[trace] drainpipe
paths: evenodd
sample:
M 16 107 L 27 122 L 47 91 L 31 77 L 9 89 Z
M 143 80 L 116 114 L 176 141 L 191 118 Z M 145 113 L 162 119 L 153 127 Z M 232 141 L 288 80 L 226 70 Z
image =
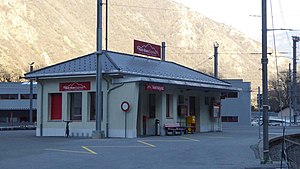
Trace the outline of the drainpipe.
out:
M 106 106 L 107 110 L 106 115 L 106 135 L 107 139 L 109 136 L 108 132 L 109 134 L 109 95 L 111 91 L 120 87 L 124 85 L 124 83 L 121 83 L 120 85 L 112 87 L 113 88 L 109 88 L 109 80 L 106 78 L 103 79 L 107 82 L 107 99 Z
M 43 136 L 43 95 L 44 91 L 43 84 L 42 83 L 38 83 L 41 85 L 41 116 L 40 121 L 41 119 L 40 126 L 40 136 Z

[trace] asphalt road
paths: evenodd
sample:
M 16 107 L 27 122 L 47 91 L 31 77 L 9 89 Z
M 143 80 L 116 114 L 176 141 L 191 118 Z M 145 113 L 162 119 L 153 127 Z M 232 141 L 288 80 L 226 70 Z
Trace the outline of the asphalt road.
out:
M 101 140 L 86 138 L 41 137 L 34 137 L 35 131 L 0 131 L 0 169 L 51 169 L 55 168 L 64 169 L 97 169 L 101 168 L 118 169 L 184 169 L 186 168 L 191 169 L 195 168 L 200 169 L 242 169 L 260 166 L 260 160 L 255 157 L 255 152 L 249 147 L 258 143 L 258 127 L 237 127 L 231 128 L 227 127 L 220 132 L 201 133 L 177 136 L 154 136 L 132 139 L 103 139 Z M 270 130 L 270 137 L 281 135 L 282 127 L 272 127 Z M 300 131 L 298 127 L 287 128 L 287 132 L 294 133 Z

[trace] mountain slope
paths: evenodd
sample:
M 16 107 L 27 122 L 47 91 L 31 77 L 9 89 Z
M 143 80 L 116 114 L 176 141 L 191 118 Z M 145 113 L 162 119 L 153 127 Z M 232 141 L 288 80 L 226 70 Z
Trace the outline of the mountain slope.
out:
M 209 72 L 213 72 L 213 59 L 208 59 L 213 56 L 213 43 L 219 42 L 219 75 L 223 78 L 242 78 L 246 81 L 252 81 L 252 88 L 256 88 L 261 82 L 261 55 L 259 54 L 261 50 L 261 44 L 244 36 L 243 34 L 229 26 L 215 22 L 206 17 L 170 0 L 164 0 L 160 1 L 152 0 L 126 0 L 120 1 L 114 0 L 110 0 L 109 10 L 108 49 L 128 53 L 133 53 L 133 40 L 136 39 L 158 44 L 165 40 L 166 44 L 166 59 L 172 61 L 176 62 L 200 71 Z M 69 1 L 53 0 L 49 1 L 39 0 L 4 0 L 0 2 L 0 72 L 18 72 L 23 73 L 28 70 L 29 65 L 33 60 L 35 63 L 35 68 L 43 67 L 95 51 L 96 17 L 96 1 L 78 0 Z M 275 70 L 275 61 L 274 57 L 269 57 L 269 67 L 270 75 L 274 76 Z M 279 57 L 278 64 L 285 68 L 288 66 L 287 60 Z

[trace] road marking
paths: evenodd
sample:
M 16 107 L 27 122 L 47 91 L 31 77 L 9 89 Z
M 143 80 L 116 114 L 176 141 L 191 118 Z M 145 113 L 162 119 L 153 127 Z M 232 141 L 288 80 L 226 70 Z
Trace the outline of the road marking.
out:
M 217 138 L 222 139 L 232 139 L 234 137 L 224 137 L 218 136 L 220 137 L 215 136 L 217 137 L 206 137 L 209 138 L 216 138 L 219 139 Z
M 151 147 L 157 147 L 154 145 L 140 140 L 137 141 L 143 144 L 147 145 Z
M 153 142 L 183 142 L 190 141 L 186 139 L 184 140 L 144 140 L 142 141 Z
M 97 154 L 97 153 L 90 149 L 85 146 L 81 146 L 82 148 L 93 154 Z
M 194 142 L 199 142 L 200 140 L 190 138 L 181 136 L 180 138 L 182 138 L 187 140 L 196 141 Z
M 61 152 L 74 153 L 88 154 L 92 154 L 90 152 L 78 151 L 67 150 L 57 149 L 46 149 L 44 150 L 51 151 L 56 151 Z
M 96 147 L 105 148 L 149 148 L 149 146 L 89 146 L 87 147 L 91 147 L 98 148 Z

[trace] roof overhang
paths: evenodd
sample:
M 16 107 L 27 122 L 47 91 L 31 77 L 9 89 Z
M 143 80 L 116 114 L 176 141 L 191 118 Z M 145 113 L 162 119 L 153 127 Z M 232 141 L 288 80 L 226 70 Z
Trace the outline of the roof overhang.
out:
M 169 79 L 165 79 L 150 77 L 128 77 L 128 76 L 125 78 L 120 78 L 112 79 L 112 83 L 115 84 L 125 83 L 134 82 L 144 82 L 161 83 L 165 84 L 178 85 L 183 86 L 196 88 L 198 89 L 219 91 L 222 92 L 240 91 L 243 89 L 235 87 L 231 87 L 230 85 L 226 86 L 204 83 L 200 83 L 187 81 L 173 80 Z

